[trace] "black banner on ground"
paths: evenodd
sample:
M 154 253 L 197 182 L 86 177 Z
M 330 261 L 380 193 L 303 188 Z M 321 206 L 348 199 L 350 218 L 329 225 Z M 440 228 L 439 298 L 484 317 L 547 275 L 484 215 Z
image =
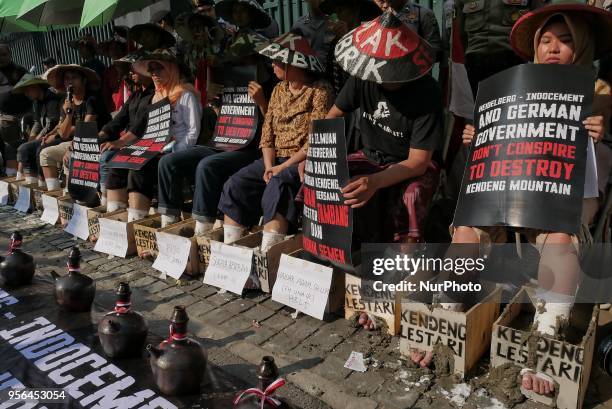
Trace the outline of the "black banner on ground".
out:
M 588 134 L 581 122 L 591 114 L 595 76 L 589 69 L 571 65 L 539 64 L 525 64 L 506 70 L 480 83 L 475 108 L 475 136 L 464 174 L 461 190 L 453 224 L 457 226 L 512 226 L 570 233 L 577 233 L 579 229 L 586 170 Z
M 328 260 L 341 267 L 352 267 L 351 254 L 351 244 L 353 224 L 351 207 L 344 205 L 344 199 L 340 190 L 344 186 L 349 182 L 349 177 L 343 119 L 313 120 L 309 141 L 308 156 L 306 161 L 303 192 L 304 198 L 303 220 L 302 224 L 304 236 L 303 241 L 304 249 L 318 258 L 324 260 Z
M 248 94 L 248 82 L 256 80 L 257 67 L 253 65 L 245 65 L 243 66 L 225 66 L 221 69 L 215 70 L 213 74 L 215 81 L 223 84 L 224 88 L 222 96 L 222 103 L 211 143 L 215 148 L 227 151 L 237 150 L 249 145 L 256 135 L 258 126 L 259 110 L 253 99 Z
M 89 203 L 93 203 L 97 201 L 97 195 L 99 180 L 99 161 L 100 151 L 98 143 L 96 122 L 90 122 L 78 121 L 76 125 L 75 135 L 73 140 L 70 164 L 68 189 L 72 198 L 81 202 Z
M 212 365 L 208 364 L 200 395 L 166 397 L 157 389 L 145 350 L 141 358 L 111 359 L 106 357 L 99 342 L 97 334 L 97 323 L 105 314 L 105 309 L 95 303 L 91 312 L 79 313 L 65 312 L 58 308 L 54 299 L 52 283 L 36 277 L 32 285 L 10 290 L 0 289 L 0 392 L 0 407 L 11 407 L 9 391 L 25 387 L 36 390 L 52 388 L 57 390 L 54 401 L 45 401 L 33 399 L 26 404 L 22 400 L 13 402 L 15 407 L 40 408 L 158 408 L 169 409 L 193 407 L 224 409 L 231 407 L 233 398 L 247 385 Z M 150 323 L 148 342 L 157 345 L 163 339 L 152 333 L 153 327 L 166 331 L 167 324 L 154 321 Z M 114 291 L 98 290 L 97 301 L 103 298 L 108 309 L 114 302 Z M 133 308 L 143 305 L 139 301 L 134 300 Z M 51 398 L 53 396 L 39 393 L 39 397 Z
M 139 170 L 150 160 L 160 154 L 165 145 L 169 142 L 170 136 L 171 112 L 170 101 L 166 98 L 149 107 L 145 134 L 140 139 L 130 146 L 125 147 L 118 151 L 109 163 L 109 167 L 114 168 L 121 168 L 133 170 Z

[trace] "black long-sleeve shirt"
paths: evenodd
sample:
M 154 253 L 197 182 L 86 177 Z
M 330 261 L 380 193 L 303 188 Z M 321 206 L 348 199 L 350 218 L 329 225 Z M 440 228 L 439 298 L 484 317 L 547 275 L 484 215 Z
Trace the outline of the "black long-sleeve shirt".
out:
M 30 134 L 33 136 L 37 136 L 41 135 L 43 136 L 49 132 L 59 123 L 61 107 L 63 103 L 62 97 L 47 89 L 42 100 L 40 101 L 34 101 L 32 109 L 33 113 L 34 121 Z
M 117 140 L 120 136 L 121 131 L 126 130 L 138 136 L 142 136 L 145 130 L 146 122 L 142 120 L 146 114 L 154 93 L 154 87 L 151 86 L 143 90 L 141 89 L 133 92 L 113 119 L 104 126 L 102 130 L 107 136 L 103 142 Z

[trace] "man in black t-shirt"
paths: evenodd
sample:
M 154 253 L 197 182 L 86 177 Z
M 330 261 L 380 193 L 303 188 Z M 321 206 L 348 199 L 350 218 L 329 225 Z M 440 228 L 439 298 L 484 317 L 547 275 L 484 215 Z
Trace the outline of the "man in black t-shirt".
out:
M 359 27 L 339 41 L 335 55 L 340 66 L 352 76 L 345 84 L 326 118 L 337 118 L 360 108 L 359 120 L 362 149 L 347 156 L 351 181 L 342 188 L 344 203 L 355 209 L 354 220 L 353 248 L 357 250 L 362 242 L 381 243 L 408 243 L 407 247 L 424 240 L 424 223 L 430 202 L 438 185 L 439 169 L 435 159 L 442 139 L 442 104 L 441 91 L 436 81 L 428 74 L 435 60 L 435 50 L 409 26 L 401 22 L 392 10 L 388 10 L 380 17 Z M 358 323 L 368 329 L 375 328 L 375 321 L 368 313 L 361 313 Z

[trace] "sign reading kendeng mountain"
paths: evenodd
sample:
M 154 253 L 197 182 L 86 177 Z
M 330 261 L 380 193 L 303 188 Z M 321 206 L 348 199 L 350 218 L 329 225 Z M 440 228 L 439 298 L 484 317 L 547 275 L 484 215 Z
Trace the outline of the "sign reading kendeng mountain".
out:
M 257 133 L 259 109 L 248 93 L 248 85 L 250 81 L 256 80 L 256 66 L 249 65 L 245 66 L 224 66 L 223 71 L 217 70 L 213 73 L 215 80 L 224 84 L 221 109 L 217 120 L 211 144 L 216 148 L 227 151 L 233 151 L 247 146 L 253 139 Z
M 169 142 L 170 137 L 171 111 L 170 101 L 166 98 L 149 107 L 145 134 L 133 144 L 123 148 L 115 154 L 108 167 L 139 170 L 150 160 L 160 154 L 165 145 Z
M 474 116 L 476 132 L 464 174 L 462 186 L 453 224 L 457 226 L 493 226 L 500 225 L 576 233 L 579 227 L 585 181 L 588 135 L 582 121 L 591 115 L 595 75 L 587 69 L 570 65 L 538 64 L 525 64 L 504 71 L 480 83 Z
M 97 199 L 97 190 L 99 182 L 99 160 L 100 152 L 97 135 L 97 126 L 95 122 L 88 122 L 78 121 L 76 125 L 75 135 L 73 139 L 68 188 L 71 197 L 76 200 L 87 203 L 94 203 Z
M 340 190 L 344 186 L 349 182 L 349 178 L 344 131 L 344 119 L 332 119 L 330 120 L 317 120 L 312 122 L 312 130 L 309 136 L 309 146 L 305 169 L 303 193 L 304 197 L 303 220 L 302 224 L 304 236 L 303 241 L 304 249 L 320 259 L 328 260 L 339 266 L 351 266 L 351 242 L 353 226 L 351 207 L 344 204 L 344 199 Z

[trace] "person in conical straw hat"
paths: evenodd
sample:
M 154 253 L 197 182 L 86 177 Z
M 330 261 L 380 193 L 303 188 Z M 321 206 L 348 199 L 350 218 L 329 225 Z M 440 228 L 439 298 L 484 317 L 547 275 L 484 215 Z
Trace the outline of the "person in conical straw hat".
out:
M 361 242 L 393 242 L 409 244 L 423 241 L 425 215 L 439 179 L 438 154 L 442 136 L 442 100 L 439 86 L 429 73 L 435 60 L 435 54 L 431 46 L 398 18 L 391 8 L 374 20 L 365 23 L 350 32 L 337 43 L 335 50 L 336 62 L 351 76 L 340 92 L 327 117 L 336 119 L 360 108 L 361 149 L 348 157 L 351 182 L 342 189 L 346 204 L 355 209 L 355 233 L 353 239 L 357 248 Z M 377 318 L 364 313 L 359 315 L 358 322 L 367 329 L 377 328 Z
M 250 226 L 256 225 L 263 212 L 264 228 L 261 250 L 265 252 L 274 244 L 284 239 L 287 234 L 297 231 L 299 211 L 295 205 L 295 198 L 301 186 L 298 164 L 305 161 L 310 121 L 324 118 L 332 102 L 333 92 L 327 82 L 318 80 L 318 74 L 324 70 L 315 53 L 303 37 L 290 33 L 277 38 L 270 45 L 259 48 L 259 53 L 271 59 L 275 75 L 281 81 L 275 87 L 266 110 L 260 143 L 263 157 L 238 171 L 225 183 L 218 207 L 224 215 L 224 241 L 229 244 L 242 236 Z M 257 93 L 252 96 L 257 101 Z
M 60 116 L 61 97 L 55 93 L 49 90 L 49 84 L 46 80 L 29 73 L 26 73 L 12 89 L 12 94 L 24 94 L 33 102 L 33 107 L 32 111 L 34 118 L 34 122 L 29 135 L 29 141 L 22 144 L 17 150 L 18 171 L 24 175 L 28 184 L 36 183 L 39 174 L 38 155 L 40 152 L 40 147 L 45 136 L 53 130 L 59 122 Z
M 66 65 L 56 65 L 47 72 L 47 79 L 50 85 L 60 92 L 66 92 L 66 98 L 62 105 L 61 116 L 57 131 L 47 135 L 44 139 L 39 158 L 48 190 L 60 189 L 59 172 L 63 165 L 66 172 L 68 168 L 67 163 L 77 121 L 96 122 L 99 129 L 111 119 L 106 106 L 98 94 L 100 80 L 97 74 L 91 69 L 75 64 Z
M 573 64 L 593 68 L 593 61 L 612 51 L 612 13 L 574 1 L 554 1 L 549 5 L 526 14 L 514 24 L 510 37 L 512 47 L 518 55 L 537 64 Z M 531 229 L 520 229 L 520 233 L 539 249 L 540 255 L 536 296 L 537 305 L 532 328 L 536 333 L 550 337 L 557 337 L 563 327 L 567 326 L 578 284 L 580 267 L 578 253 L 582 239 L 566 232 L 538 231 Z M 592 155 L 587 155 L 586 174 L 605 175 L 606 182 L 612 167 L 610 161 L 603 163 L 604 151 L 609 152 L 609 148 L 600 143 L 605 131 L 605 123 L 609 123 L 611 106 L 610 85 L 598 79 L 594 85 L 593 114 L 582 123 L 595 144 L 596 160 L 592 160 Z M 505 242 L 505 234 L 500 234 L 499 228 L 489 227 L 457 226 L 454 231 L 453 243 L 482 243 L 500 240 Z M 521 385 L 524 390 L 532 391 L 538 394 L 553 395 L 557 393 L 553 379 L 545 373 L 536 373 L 535 368 L 526 368 L 521 371 Z M 587 224 L 594 214 L 590 203 L 598 198 L 584 196 L 582 222 Z M 586 178 L 584 192 L 599 190 L 597 177 Z M 463 139 L 466 144 L 471 144 L 475 132 L 474 127 L 468 125 L 464 131 Z M 448 307 L 454 309 L 461 306 L 456 303 L 449 302 Z M 603 172 L 594 171 L 595 166 Z
M 132 64 L 132 70 L 140 75 L 150 77 L 155 87 L 150 103 L 155 104 L 167 98 L 171 106 L 170 116 L 171 116 L 169 133 L 173 140 L 163 150 L 163 154 L 171 152 L 188 151 L 195 146 L 200 133 L 202 110 L 198 93 L 192 85 L 182 81 L 177 58 L 171 50 L 165 49 L 160 49 L 144 54 Z M 155 187 L 157 183 L 159 155 L 145 164 L 140 170 L 110 169 L 107 181 L 107 210 L 111 211 L 123 208 L 129 204 L 128 211 L 128 222 L 144 218 L 148 213 L 152 200 L 156 194 Z M 119 150 L 134 143 L 144 135 L 147 120 L 147 116 L 143 115 L 137 125 L 131 131 L 124 134 L 117 140 L 101 144 L 101 153 L 111 150 Z

